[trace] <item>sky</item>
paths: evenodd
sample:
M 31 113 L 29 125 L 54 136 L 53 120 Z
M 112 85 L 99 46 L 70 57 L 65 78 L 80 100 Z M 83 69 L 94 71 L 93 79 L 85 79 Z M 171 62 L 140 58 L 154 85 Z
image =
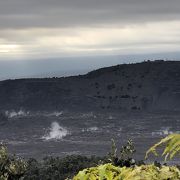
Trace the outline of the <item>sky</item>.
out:
M 137 62 L 146 59 L 158 59 L 158 58 L 179 60 L 180 55 L 179 51 L 180 47 L 180 0 L 84 0 L 0 0 L 0 79 L 23 77 L 39 76 L 56 74 L 59 75 L 68 75 L 82 73 L 100 67 L 127 62 Z

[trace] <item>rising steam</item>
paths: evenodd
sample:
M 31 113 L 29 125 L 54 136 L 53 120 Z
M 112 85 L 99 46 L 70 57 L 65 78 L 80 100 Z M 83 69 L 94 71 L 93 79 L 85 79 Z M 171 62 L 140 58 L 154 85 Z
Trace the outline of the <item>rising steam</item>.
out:
M 60 126 L 59 123 L 55 122 L 54 121 L 51 125 L 51 127 L 49 129 L 48 135 L 47 133 L 45 136 L 41 137 L 46 140 L 54 140 L 52 139 L 60 140 L 64 137 L 69 134 L 68 130 L 65 128 Z
M 13 110 L 11 111 L 6 111 L 5 113 L 7 117 L 12 118 L 18 116 L 25 116 L 29 115 L 29 112 L 26 112 L 22 110 L 17 111 Z

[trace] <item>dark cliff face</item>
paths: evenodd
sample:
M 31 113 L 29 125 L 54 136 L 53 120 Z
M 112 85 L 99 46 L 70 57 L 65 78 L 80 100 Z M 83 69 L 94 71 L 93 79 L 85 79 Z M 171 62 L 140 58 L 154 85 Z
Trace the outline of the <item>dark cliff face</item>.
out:
M 63 78 L 30 79 L 10 80 L 0 82 L 0 110 L 17 110 L 22 109 L 38 111 L 43 110 L 49 111 L 50 110 L 75 109 L 107 110 L 131 110 L 135 111 L 152 110 L 180 110 L 180 62 L 176 61 L 157 61 L 153 62 L 146 62 L 134 64 L 122 65 L 113 66 L 113 67 L 104 68 L 88 73 L 87 75 Z

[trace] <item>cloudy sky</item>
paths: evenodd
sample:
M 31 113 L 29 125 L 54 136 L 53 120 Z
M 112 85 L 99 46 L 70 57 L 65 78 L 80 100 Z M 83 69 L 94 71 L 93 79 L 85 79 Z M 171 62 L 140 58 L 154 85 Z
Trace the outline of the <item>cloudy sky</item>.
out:
M 0 73 L 0 76 L 5 76 L 13 72 L 3 67 L 10 67 L 16 61 L 21 61 L 20 65 L 25 64 L 27 70 L 33 68 L 30 64 L 38 62 L 40 69 L 37 68 L 37 72 L 33 72 L 34 75 L 48 72 L 43 70 L 43 60 L 44 58 L 47 66 L 51 63 L 56 67 L 57 64 L 62 67 L 69 66 L 73 62 L 77 69 L 88 69 L 90 61 L 93 68 L 105 65 L 112 65 L 111 57 L 113 56 L 114 63 L 122 62 L 122 57 L 127 56 L 128 61 L 134 57 L 142 57 L 159 58 L 160 53 L 162 58 L 171 58 L 178 59 L 180 46 L 180 0 L 87 0 L 0 0 L 0 71 L 3 69 L 6 74 Z M 52 68 L 47 71 L 59 71 Z M 67 69 L 59 67 L 63 72 Z M 104 63 L 102 59 L 102 56 L 106 59 Z M 94 57 L 98 57 L 95 62 Z M 27 71 L 24 69 L 22 74 Z M 103 62 L 98 64 L 97 61 Z M 82 68 L 81 62 L 84 63 Z M 68 65 L 65 64 L 69 61 Z M 21 70 L 20 67 L 17 71 Z

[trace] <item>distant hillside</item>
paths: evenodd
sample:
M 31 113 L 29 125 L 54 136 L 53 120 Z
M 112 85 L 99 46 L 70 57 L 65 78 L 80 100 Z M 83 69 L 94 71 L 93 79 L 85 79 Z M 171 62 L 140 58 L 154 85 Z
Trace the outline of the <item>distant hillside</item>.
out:
M 111 110 L 131 110 L 135 111 L 150 110 L 180 110 L 180 62 L 176 61 L 156 61 L 152 62 L 146 62 L 134 64 L 125 64 L 99 69 L 91 72 L 86 75 L 62 78 L 31 79 L 8 80 L 0 82 L 0 110 L 9 110 L 13 109 L 16 110 L 21 109 L 38 111 L 39 110 L 47 110 L 45 111 L 53 110 L 72 109 Z

